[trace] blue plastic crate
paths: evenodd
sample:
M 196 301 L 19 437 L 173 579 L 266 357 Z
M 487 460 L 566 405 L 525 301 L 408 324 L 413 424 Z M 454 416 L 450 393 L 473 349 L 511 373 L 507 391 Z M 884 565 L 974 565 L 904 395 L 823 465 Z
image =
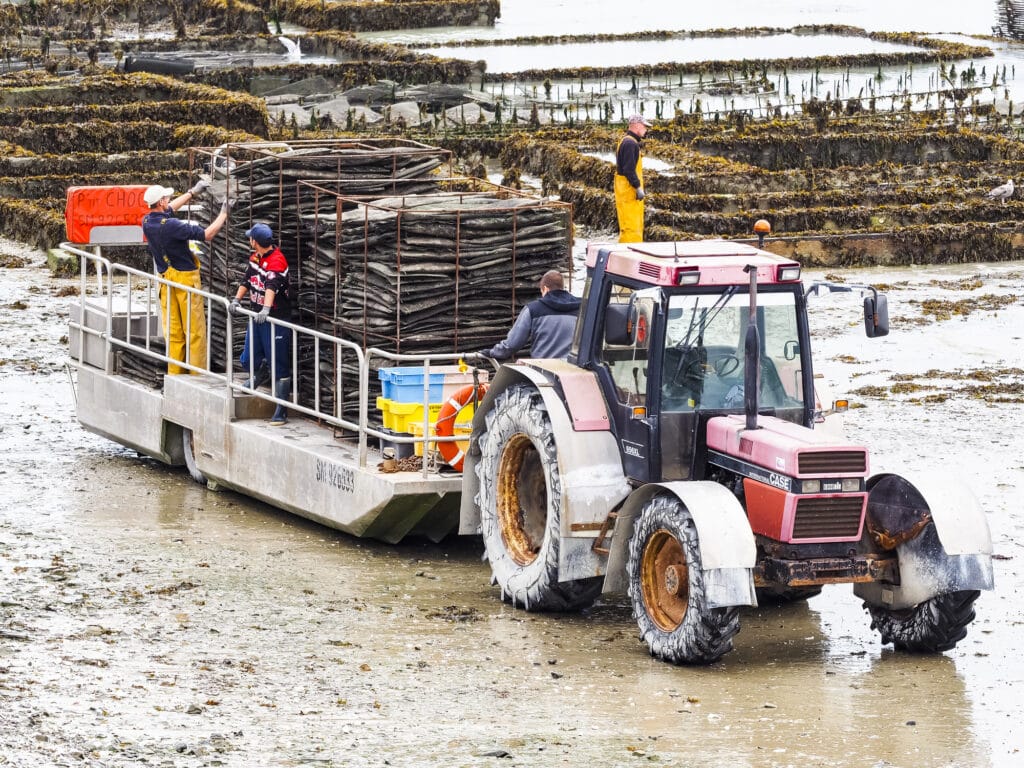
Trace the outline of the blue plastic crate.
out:
M 378 377 L 383 383 L 383 397 L 396 403 L 423 403 L 424 368 L 419 365 L 409 367 L 388 367 L 378 369 Z M 437 365 L 431 367 L 429 387 L 429 404 L 442 404 L 462 387 L 473 384 L 473 374 L 471 370 L 461 371 L 458 365 Z M 486 382 L 487 378 L 485 371 L 480 380 Z
M 378 377 L 383 383 L 383 397 L 394 402 L 405 403 L 423 403 L 424 369 L 420 367 L 401 367 L 379 368 Z M 443 399 L 443 391 L 445 380 L 445 370 L 438 367 L 432 367 L 430 375 L 429 403 L 441 403 Z

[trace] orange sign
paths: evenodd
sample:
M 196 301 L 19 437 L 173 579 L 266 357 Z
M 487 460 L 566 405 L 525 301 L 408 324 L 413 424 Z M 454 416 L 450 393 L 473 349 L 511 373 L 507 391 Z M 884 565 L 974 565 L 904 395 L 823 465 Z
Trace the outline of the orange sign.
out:
M 150 210 L 142 198 L 147 187 L 143 185 L 125 186 L 84 186 L 68 188 L 65 215 L 67 239 L 73 244 L 131 244 L 144 242 L 141 225 L 142 219 Z

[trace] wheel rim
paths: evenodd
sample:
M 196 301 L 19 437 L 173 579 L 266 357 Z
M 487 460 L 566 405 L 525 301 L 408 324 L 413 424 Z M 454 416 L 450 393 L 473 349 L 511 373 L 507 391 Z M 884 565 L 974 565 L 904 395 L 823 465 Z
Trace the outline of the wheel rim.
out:
M 688 568 L 684 550 L 676 536 L 664 529 L 660 529 L 652 534 L 645 545 L 641 561 L 641 586 L 644 604 L 650 617 L 661 630 L 669 632 L 677 628 L 683 620 L 688 606 Z
M 538 451 L 529 437 L 520 433 L 512 437 L 506 444 L 502 452 L 497 474 L 497 512 L 502 537 L 510 557 L 520 566 L 528 565 L 536 559 L 543 543 L 547 520 L 547 488 L 542 465 Z

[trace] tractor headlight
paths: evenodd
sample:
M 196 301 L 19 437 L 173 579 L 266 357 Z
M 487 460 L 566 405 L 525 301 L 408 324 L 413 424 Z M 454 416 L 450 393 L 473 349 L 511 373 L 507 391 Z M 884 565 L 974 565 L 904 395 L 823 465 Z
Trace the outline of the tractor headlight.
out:
M 677 285 L 697 285 L 700 281 L 700 272 L 698 267 L 682 267 L 677 270 L 676 277 Z
M 819 493 L 821 490 L 821 484 L 820 480 L 814 479 L 809 480 L 801 480 L 801 492 L 806 494 L 815 493 Z
M 861 491 L 861 480 L 858 478 L 842 478 L 842 491 L 851 493 Z
M 787 282 L 799 280 L 801 271 L 801 266 L 798 264 L 784 264 L 779 266 L 777 272 L 777 282 Z

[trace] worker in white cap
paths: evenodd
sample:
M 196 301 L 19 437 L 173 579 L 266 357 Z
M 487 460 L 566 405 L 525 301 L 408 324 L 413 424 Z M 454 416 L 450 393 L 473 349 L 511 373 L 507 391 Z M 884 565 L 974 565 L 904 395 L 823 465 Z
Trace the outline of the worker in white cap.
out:
M 627 243 L 643 241 L 644 197 L 642 166 L 642 140 L 651 124 L 640 114 L 633 114 L 628 119 L 627 131 L 620 140 L 616 152 L 616 173 L 614 179 L 614 191 L 620 235 L 619 242 Z
M 174 213 L 185 203 L 193 200 L 209 186 L 209 181 L 200 180 L 188 191 L 172 199 L 173 189 L 159 185 L 150 185 L 142 197 L 151 210 L 143 219 L 142 227 L 157 272 L 168 281 L 200 290 L 201 284 L 198 260 L 189 246 L 190 241 L 211 241 L 227 221 L 231 205 L 230 200 L 225 200 L 218 215 L 207 228 L 178 219 Z M 162 284 L 160 290 L 161 316 L 168 355 L 172 360 L 184 362 L 196 368 L 205 368 L 207 363 L 206 324 L 203 297 Z M 178 374 L 188 372 L 187 368 L 169 362 L 168 374 Z

